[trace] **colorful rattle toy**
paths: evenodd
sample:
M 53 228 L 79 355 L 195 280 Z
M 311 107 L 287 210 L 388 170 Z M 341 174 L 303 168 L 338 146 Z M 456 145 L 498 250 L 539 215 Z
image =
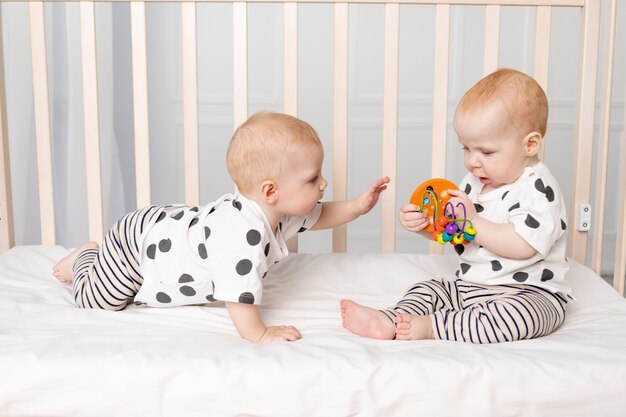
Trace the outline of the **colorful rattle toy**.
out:
M 424 229 L 433 233 L 433 239 L 442 245 L 449 242 L 453 245 L 464 244 L 468 244 L 475 238 L 476 230 L 470 220 L 466 218 L 466 210 L 465 206 L 462 202 L 457 203 L 456 207 L 461 207 L 464 213 L 463 218 L 456 218 L 453 204 L 449 202 L 451 197 L 446 190 L 458 189 L 455 184 L 445 179 L 439 178 L 435 178 L 425 182 L 416 188 L 411 197 L 410 202 L 419 206 L 421 211 L 432 215 L 432 222 Z M 442 206 L 443 212 L 439 213 Z

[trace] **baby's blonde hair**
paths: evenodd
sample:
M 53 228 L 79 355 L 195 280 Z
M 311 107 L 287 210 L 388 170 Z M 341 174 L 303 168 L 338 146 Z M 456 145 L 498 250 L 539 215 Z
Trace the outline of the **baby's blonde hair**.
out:
M 311 144 L 322 147 L 321 142 L 315 130 L 307 123 L 295 117 L 286 114 L 264 111 L 255 114 L 237 128 L 230 142 L 227 153 L 227 168 L 239 191 L 245 194 L 250 193 L 254 187 L 267 179 L 275 179 L 280 174 L 286 158 L 293 152 L 298 150 L 302 145 Z
M 472 111 L 482 106 L 491 104 L 497 100 L 501 102 L 515 125 L 526 134 L 533 132 L 538 132 L 544 137 L 547 129 L 548 111 L 548 103 L 546 95 L 541 86 L 531 77 L 517 70 L 505 68 L 498 70 L 483 78 L 466 92 L 459 104 L 456 111 Z

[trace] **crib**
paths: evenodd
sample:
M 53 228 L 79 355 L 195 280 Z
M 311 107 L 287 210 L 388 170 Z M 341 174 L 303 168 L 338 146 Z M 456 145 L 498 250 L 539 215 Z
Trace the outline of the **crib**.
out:
M 622 416 L 626 413 L 626 310 L 626 165 L 624 93 L 624 8 L 615 0 L 412 0 L 192 1 L 30 1 L 1 3 L 0 84 L 0 322 L 0 416 L 104 416 L 125 415 L 203 416 L 407 416 L 411 415 Z M 414 187 L 429 177 L 460 179 L 462 173 L 450 120 L 460 93 L 483 76 L 502 66 L 516 67 L 534 76 L 547 92 L 552 112 L 543 155 L 562 185 L 569 204 L 568 275 L 578 301 L 572 304 L 561 330 L 537 340 L 482 346 L 439 341 L 408 342 L 367 340 L 342 329 L 338 301 L 346 296 L 381 309 L 395 302 L 401 291 L 418 280 L 453 275 L 454 255 L 435 242 L 416 244 L 398 228 L 396 214 Z M 268 274 L 261 311 L 267 324 L 290 321 L 302 331 L 303 339 L 295 343 L 251 345 L 238 338 L 222 305 L 149 309 L 130 306 L 122 312 L 88 311 L 73 308 L 71 290 L 51 277 L 51 266 L 82 240 L 100 241 L 113 220 L 129 209 L 163 202 L 172 196 L 189 205 L 200 205 L 218 196 L 206 177 L 224 169 L 224 148 L 235 128 L 257 109 L 269 107 L 319 124 L 326 151 L 325 173 L 330 182 L 328 196 L 339 200 L 353 197 L 353 190 L 384 174 L 393 179 L 380 204 L 366 219 L 313 239 L 305 233 L 290 242 L 291 255 Z M 67 20 L 65 35 L 79 57 L 66 79 L 78 98 L 80 165 L 59 150 L 60 133 L 54 118 L 68 110 L 59 103 L 55 82 L 52 22 L 61 15 Z M 164 187 L 161 159 L 154 158 L 159 136 L 154 74 L 168 65 L 165 59 L 155 63 L 155 32 L 159 48 L 176 50 L 176 101 L 175 152 L 166 147 L 163 158 L 179 160 L 174 182 Z M 116 134 L 110 111 L 131 121 L 128 140 L 117 143 L 134 150 L 119 180 L 132 198 L 112 207 L 117 191 L 108 177 L 110 160 L 103 151 Z M 128 65 L 119 67 L 120 54 L 102 49 L 98 36 L 103 15 L 126 18 L 127 26 L 110 28 L 111 36 L 125 38 Z M 226 78 L 207 82 L 219 58 L 203 64 L 217 44 L 227 52 Z M 121 110 L 102 84 L 125 70 Z M 70 193 L 80 204 L 60 205 L 64 186 L 79 178 L 84 186 Z M 258 98 L 259 85 L 272 84 L 269 102 Z M 576 39 L 561 39 L 562 28 L 574 24 Z M 165 7 L 168 25 L 157 27 L 160 6 Z M 27 93 L 15 90 L 15 79 L 26 79 Z M 33 143 L 18 154 L 23 132 Z M 519 49 L 509 42 L 516 29 L 522 41 Z M 229 34 L 209 32 L 224 22 Z M 25 61 L 16 59 L 19 50 L 30 50 Z M 19 33 L 26 34 L 27 44 L 18 43 Z M 208 84 L 220 92 L 207 96 Z M 26 106 L 15 98 L 29 96 Z M 26 127 L 16 128 L 18 118 Z

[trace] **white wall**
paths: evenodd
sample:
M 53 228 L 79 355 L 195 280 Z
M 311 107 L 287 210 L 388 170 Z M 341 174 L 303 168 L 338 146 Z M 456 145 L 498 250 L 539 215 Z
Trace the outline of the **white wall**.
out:
M 87 238 L 87 228 L 82 135 L 78 3 L 46 3 L 53 139 L 56 158 L 54 167 L 58 241 L 65 246 L 74 246 Z M 126 3 L 98 3 L 96 8 L 105 207 L 105 227 L 109 227 L 122 213 L 135 208 L 129 9 Z M 147 23 L 151 152 L 154 204 L 183 201 L 182 112 L 182 81 L 180 57 L 180 9 L 174 3 L 150 3 L 146 5 Z M 232 14 L 229 4 L 203 3 L 197 4 L 201 196 L 203 203 L 233 189 L 225 168 L 224 154 L 233 129 L 232 106 Z M 427 5 L 401 5 L 398 143 L 397 206 L 404 203 L 418 184 L 429 177 L 432 104 L 434 7 Z M 350 7 L 349 58 L 349 129 L 348 194 L 355 197 L 370 181 L 382 175 L 380 157 L 381 145 L 383 74 L 383 6 L 352 3 Z M 27 4 L 2 2 L 2 9 L 8 109 L 17 244 L 39 243 L 39 231 Z M 332 99 L 333 8 L 329 4 L 300 4 L 299 10 L 299 114 L 318 130 L 326 149 L 325 175 L 331 182 L 327 198 L 332 198 Z M 561 183 L 564 193 L 569 195 L 578 65 L 579 17 L 576 9 L 555 8 L 552 13 L 551 55 L 548 92 L 551 110 L 546 145 L 546 160 Z M 263 3 L 249 4 L 249 114 L 261 109 L 282 110 L 282 6 Z M 452 7 L 449 88 L 449 121 L 460 95 L 482 76 L 484 9 L 478 6 Z M 532 73 L 535 11 L 528 7 L 503 7 L 501 18 L 500 65 Z M 611 133 L 611 156 L 622 152 L 626 63 L 626 9 L 619 6 Z M 366 252 L 379 251 L 380 210 L 375 211 L 349 225 L 348 242 L 350 251 Z M 458 183 L 465 171 L 454 133 L 450 128 L 448 141 L 447 176 Z M 301 234 L 300 250 L 304 252 L 330 251 L 330 231 Z M 397 251 L 426 251 L 426 242 L 398 228 Z M 608 189 L 617 190 L 618 168 L 615 157 L 611 160 Z M 616 199 L 609 200 L 607 225 L 615 224 Z M 607 226 L 606 239 L 610 245 L 616 230 Z

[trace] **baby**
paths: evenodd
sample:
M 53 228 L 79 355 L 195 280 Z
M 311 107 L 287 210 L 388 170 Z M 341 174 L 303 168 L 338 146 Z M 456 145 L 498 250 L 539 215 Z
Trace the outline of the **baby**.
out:
M 299 232 L 331 228 L 349 222 L 372 210 L 390 179 L 386 177 L 376 181 L 360 196 L 353 200 L 321 203 L 327 183 L 322 175 L 323 147 L 316 132 L 308 123 L 288 115 L 262 111 L 251 117 L 237 129 L 232 138 L 227 153 L 227 168 L 239 192 L 225 195 L 202 207 L 172 206 L 151 206 L 127 214 L 121 218 L 107 234 L 101 247 L 95 242 L 86 242 L 53 266 L 53 275 L 62 282 L 72 283 L 75 302 L 78 307 L 113 310 L 121 310 L 129 303 L 160 307 L 224 301 L 232 322 L 242 338 L 252 342 L 292 341 L 302 338 L 295 326 L 265 326 L 256 307 L 261 303 L 263 280 L 271 266 L 289 255 L 285 241 Z
M 468 171 L 458 190 L 448 190 L 458 219 L 464 214 L 458 203 L 463 203 L 477 232 L 474 241 L 468 245 L 458 244 L 455 248 L 459 261 L 455 280 L 431 280 L 415 284 L 395 306 L 379 311 L 345 299 L 340 302 L 343 326 L 354 333 L 371 338 L 408 340 L 421 339 L 439 339 L 480 343 L 491 343 L 535 338 L 550 334 L 560 326 L 564 319 L 567 300 L 571 298 L 571 289 L 564 277 L 569 267 L 566 258 L 566 218 L 565 205 L 557 182 L 539 156 L 547 126 L 548 105 L 545 93 L 536 81 L 523 73 L 509 69 L 501 69 L 483 78 L 464 95 L 456 109 L 454 127 L 463 150 L 465 165 Z M 430 216 L 419 212 L 419 206 L 408 204 L 400 208 L 399 219 L 404 229 L 432 238 L 424 229 L 429 224 Z

